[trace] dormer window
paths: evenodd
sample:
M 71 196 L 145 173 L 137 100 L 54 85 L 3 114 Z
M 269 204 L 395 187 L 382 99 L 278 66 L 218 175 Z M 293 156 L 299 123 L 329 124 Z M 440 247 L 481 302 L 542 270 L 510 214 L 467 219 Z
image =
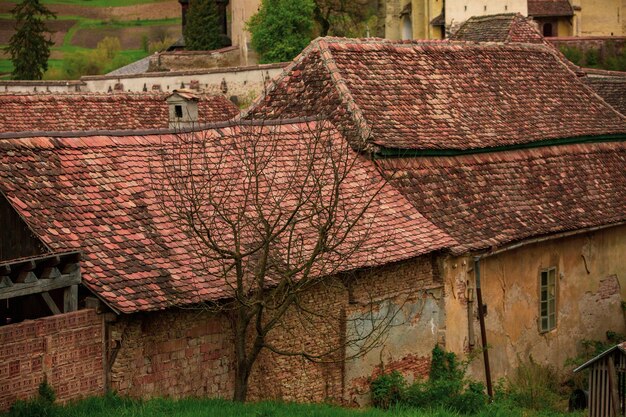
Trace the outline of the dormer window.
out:
M 166 99 L 169 109 L 169 127 L 173 129 L 191 127 L 198 123 L 198 102 L 200 97 L 196 92 L 185 89 L 179 89 L 173 91 Z

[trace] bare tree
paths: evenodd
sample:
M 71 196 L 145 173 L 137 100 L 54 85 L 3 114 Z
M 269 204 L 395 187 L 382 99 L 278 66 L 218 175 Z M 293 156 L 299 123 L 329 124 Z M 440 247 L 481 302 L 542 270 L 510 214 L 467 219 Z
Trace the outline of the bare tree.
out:
M 352 319 L 328 302 L 337 291 L 345 292 L 352 276 L 346 272 L 374 264 L 390 232 L 375 231 L 374 222 L 381 204 L 379 197 L 386 184 L 373 163 L 354 151 L 329 123 L 309 120 L 293 124 L 242 121 L 220 128 L 181 133 L 163 141 L 160 165 L 154 172 L 154 189 L 165 212 L 195 243 L 195 249 L 207 273 L 214 278 L 213 287 L 222 289 L 204 307 L 228 317 L 233 333 L 235 353 L 235 401 L 245 401 L 252 367 L 262 351 L 266 349 L 279 355 L 300 356 L 312 361 L 337 362 L 364 354 L 384 341 L 385 330 L 392 324 L 394 313 L 381 315 L 372 310 Z M 334 341 L 329 344 L 297 343 L 303 331 L 313 335 L 328 334 Z M 295 343 L 283 344 L 273 334 L 294 332 Z

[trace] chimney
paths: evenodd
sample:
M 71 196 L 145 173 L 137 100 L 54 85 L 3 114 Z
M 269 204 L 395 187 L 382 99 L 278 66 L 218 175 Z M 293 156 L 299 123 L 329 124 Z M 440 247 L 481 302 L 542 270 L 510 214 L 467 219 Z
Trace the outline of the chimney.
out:
M 173 91 L 166 99 L 169 109 L 169 129 L 176 129 L 192 127 L 198 124 L 198 105 L 199 97 L 196 92 L 186 89 L 179 89 Z

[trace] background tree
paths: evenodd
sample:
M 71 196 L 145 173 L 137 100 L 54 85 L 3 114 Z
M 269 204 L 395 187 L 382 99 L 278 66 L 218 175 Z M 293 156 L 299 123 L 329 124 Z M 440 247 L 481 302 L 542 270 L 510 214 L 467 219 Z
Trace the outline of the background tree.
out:
M 258 54 L 261 63 L 283 62 L 291 60 L 305 48 L 313 38 L 314 22 L 313 18 L 314 4 L 313 0 L 262 0 L 259 12 L 252 17 L 246 25 L 251 34 L 251 42 L 253 47 Z
M 367 36 L 368 32 L 371 34 L 375 33 L 378 7 L 377 3 L 370 0 L 315 0 L 314 15 L 313 15 L 319 31 L 319 36 L 324 36 L 361 37 Z
M 378 210 L 390 200 L 380 193 L 387 185 L 373 163 L 359 156 L 328 122 L 311 122 L 284 126 L 242 121 L 237 125 L 216 131 L 204 131 L 177 135 L 164 140 L 159 165 L 152 168 L 153 190 L 169 220 L 179 225 L 180 230 L 195 241 L 194 248 L 210 278 L 195 277 L 198 288 L 210 288 L 216 299 L 203 305 L 211 311 L 227 317 L 231 327 L 235 353 L 235 400 L 245 401 L 252 367 L 263 350 L 280 355 L 320 362 L 339 362 L 360 356 L 381 344 L 398 310 L 391 308 L 376 308 L 369 297 L 356 316 L 347 316 L 333 300 L 347 300 L 348 289 L 356 275 L 345 272 L 356 270 L 374 259 L 395 232 L 374 226 Z M 278 329 L 280 337 L 274 337 Z
M 44 21 L 50 18 L 56 18 L 55 14 L 49 10 L 37 0 L 24 0 L 13 8 L 11 12 L 15 22 L 15 32 L 9 41 L 9 45 L 6 50 L 10 53 L 14 68 L 12 74 L 13 79 L 40 80 L 48 67 L 48 59 L 50 55 L 50 48 L 53 44 L 50 38 L 50 33 Z
M 220 19 L 217 6 L 214 0 L 192 0 L 190 4 L 186 17 L 186 22 L 183 35 L 185 39 L 185 48 L 189 50 L 211 50 L 218 49 L 224 46 L 224 40 L 221 31 Z

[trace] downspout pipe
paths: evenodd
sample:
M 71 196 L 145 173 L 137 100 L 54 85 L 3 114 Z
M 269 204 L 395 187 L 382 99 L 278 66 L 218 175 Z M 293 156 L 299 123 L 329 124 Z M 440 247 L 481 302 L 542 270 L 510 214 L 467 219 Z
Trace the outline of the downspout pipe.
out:
M 484 315 L 484 306 L 482 296 L 480 270 L 480 266 L 481 256 L 476 256 L 474 259 L 474 268 L 476 292 L 478 307 L 478 312 L 481 335 L 481 341 L 482 345 L 487 391 L 488 395 L 491 400 L 493 399 L 493 389 L 491 377 L 489 356 Z

